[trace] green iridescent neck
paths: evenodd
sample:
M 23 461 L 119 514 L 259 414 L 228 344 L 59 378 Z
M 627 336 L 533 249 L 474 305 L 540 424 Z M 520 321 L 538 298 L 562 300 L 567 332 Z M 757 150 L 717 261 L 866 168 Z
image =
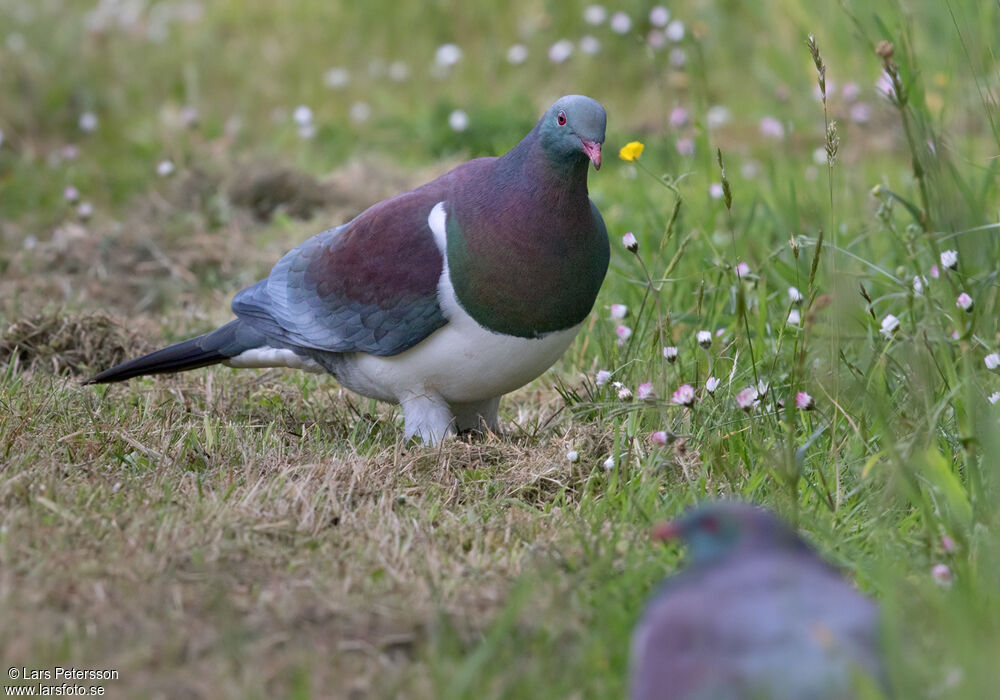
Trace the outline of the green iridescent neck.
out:
M 447 219 L 447 254 L 450 274 L 457 298 L 465 310 L 481 325 L 496 332 L 521 337 L 536 337 L 575 326 L 589 314 L 607 269 L 610 248 L 603 223 L 587 197 L 587 166 L 561 160 L 554 165 L 542 152 L 534 131 L 515 150 L 496 161 L 485 183 L 470 183 L 470 189 L 493 193 L 488 199 L 471 195 L 457 198 L 463 206 L 449 208 Z

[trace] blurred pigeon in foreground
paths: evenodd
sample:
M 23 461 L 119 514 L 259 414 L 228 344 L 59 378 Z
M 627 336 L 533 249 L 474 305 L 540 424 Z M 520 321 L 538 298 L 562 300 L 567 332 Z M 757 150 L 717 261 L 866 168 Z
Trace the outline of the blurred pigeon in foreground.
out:
M 853 698 L 857 677 L 880 678 L 877 605 L 858 592 L 773 513 L 745 504 L 718 502 L 694 508 L 678 520 L 659 527 L 654 534 L 663 539 L 683 539 L 689 547 L 692 563 L 688 569 L 667 581 L 649 603 L 632 636 L 631 700 L 719 700 L 760 698 L 784 700 Z
M 231 306 L 236 319 L 214 331 L 105 370 L 85 383 L 115 382 L 142 375 L 184 371 L 222 362 L 235 367 L 289 367 L 330 373 L 346 387 L 366 397 L 401 403 L 406 437 L 417 436 L 430 445 L 457 431 L 497 427 L 499 397 L 533 380 L 551 366 L 570 345 L 591 310 L 609 263 L 609 243 L 603 219 L 587 193 L 588 166 L 600 167 L 606 122 L 604 107 L 589 97 L 571 94 L 556 101 L 521 142 L 502 157 L 472 159 L 424 186 L 372 206 L 352 221 L 319 234 L 283 256 L 267 278 L 237 293 Z

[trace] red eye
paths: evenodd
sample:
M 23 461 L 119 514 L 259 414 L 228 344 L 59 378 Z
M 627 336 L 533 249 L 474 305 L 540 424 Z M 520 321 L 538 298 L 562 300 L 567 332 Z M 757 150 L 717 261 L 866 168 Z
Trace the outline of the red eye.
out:
M 702 529 L 710 534 L 714 534 L 718 532 L 720 528 L 720 523 L 714 516 L 706 516 L 702 518 L 700 525 Z
M 557 121 L 558 125 L 562 126 L 566 124 L 567 120 L 566 115 L 564 111 L 559 111 L 557 117 Z

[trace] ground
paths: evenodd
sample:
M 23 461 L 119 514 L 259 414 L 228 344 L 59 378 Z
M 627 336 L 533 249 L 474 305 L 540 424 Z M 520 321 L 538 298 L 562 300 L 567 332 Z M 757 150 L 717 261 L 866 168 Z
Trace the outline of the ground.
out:
M 884 610 L 887 697 L 987 697 L 996 691 L 993 661 L 1000 650 L 998 464 L 998 251 L 997 4 L 935 2 L 802 4 L 788 0 L 671 3 L 666 27 L 652 2 L 593 8 L 525 2 L 420 6 L 385 2 L 17 2 L 0 2 L 0 230 L 0 661 L 10 668 L 116 668 L 120 678 L 101 682 L 109 697 L 360 698 L 621 697 L 625 691 L 629 635 L 648 594 L 683 563 L 683 551 L 650 542 L 649 527 L 708 497 L 740 497 L 777 509 Z M 590 175 L 591 192 L 612 233 L 612 266 L 600 297 L 576 344 L 550 373 L 503 400 L 504 434 L 450 441 L 435 450 L 403 442 L 400 412 L 343 391 L 332 379 L 286 371 L 240 371 L 219 367 L 101 387 L 80 386 L 89 372 L 224 323 L 233 293 L 255 281 L 291 246 L 471 157 L 501 153 L 516 143 L 555 96 L 591 94 L 609 109 L 603 169 Z M 620 241 L 631 230 L 638 254 Z

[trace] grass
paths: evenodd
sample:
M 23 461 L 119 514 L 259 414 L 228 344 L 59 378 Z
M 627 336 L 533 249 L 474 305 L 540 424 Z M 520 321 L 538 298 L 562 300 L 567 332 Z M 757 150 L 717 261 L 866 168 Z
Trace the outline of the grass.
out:
M 649 545 L 648 526 L 701 499 L 732 494 L 778 509 L 883 607 L 890 697 L 991 697 L 1000 647 L 998 461 L 999 380 L 983 359 L 999 349 L 997 63 L 993 49 L 1000 4 L 919 2 L 893 3 L 676 3 L 668 9 L 686 25 L 684 38 L 657 51 L 647 46 L 646 4 L 624 3 L 634 26 L 623 36 L 582 22 L 582 5 L 521 3 L 421 7 L 386 3 L 144 3 L 135 23 L 108 21 L 83 4 L 0 2 L 0 257 L 0 659 L 10 666 L 115 668 L 121 679 L 104 683 L 110 697 L 616 697 L 624 693 L 629 635 L 647 594 L 680 563 L 681 552 Z M 504 436 L 428 449 L 400 443 L 400 412 L 346 393 L 329 380 L 291 373 L 213 369 L 95 389 L 76 380 L 118 359 L 213 327 L 228 317 L 228 301 L 298 241 L 473 156 L 502 152 L 517 142 L 551 98 L 571 91 L 592 94 L 610 111 L 605 166 L 590 186 L 612 234 L 612 268 L 587 328 L 554 371 L 503 401 Z M 602 52 L 556 64 L 545 57 L 550 44 L 587 33 L 599 38 Z M 599 368 L 633 392 L 648 381 L 657 399 L 621 401 L 615 386 L 594 383 Z M 818 73 L 805 38 L 813 33 L 826 68 L 827 105 L 813 95 Z M 432 69 L 435 50 L 448 41 L 461 46 L 463 57 L 449 72 Z M 290 115 L 299 103 L 311 106 L 317 133 L 301 139 Z M 767 392 L 749 412 L 735 405 L 738 392 L 767 383 Z M 342 90 L 324 87 L 324 71 L 345 66 L 353 79 Z M 896 75 L 894 102 L 872 87 L 884 68 Z M 94 210 L 82 220 L 62 192 L 70 184 Z M 631 165 L 613 156 L 632 139 L 646 146 Z M 529 49 L 526 65 L 507 64 L 506 49 L 518 41 Z M 689 409 L 669 399 L 686 382 L 699 398 Z M 470 128 L 457 134 L 447 125 L 454 108 L 468 112 Z M 99 118 L 95 132 L 81 132 L 78 117 L 89 110 Z M 618 243 L 627 230 L 638 236 L 637 256 Z M 803 390 L 814 398 L 815 411 L 792 408 Z M 766 115 L 778 119 L 783 136 L 759 128 Z M 388 66 L 402 61 L 410 76 L 394 82 Z M 940 265 L 946 250 L 959 252 L 956 271 Z M 629 307 L 625 319 L 609 320 L 611 303 Z M 970 313 L 955 306 L 961 291 L 975 300 Z M 679 347 L 675 364 L 662 358 L 662 344 Z M 197 108 L 197 125 L 184 127 L 184 107 Z M 659 430 L 678 437 L 662 447 L 650 438 Z M 698 330 L 712 331 L 711 348 L 697 346 Z M 899 318 L 898 331 L 880 332 L 888 314 Z M 169 178 L 155 173 L 164 158 L 176 165 Z M 943 564 L 951 582 L 931 576 Z M 619 345 L 618 324 L 633 332 Z

